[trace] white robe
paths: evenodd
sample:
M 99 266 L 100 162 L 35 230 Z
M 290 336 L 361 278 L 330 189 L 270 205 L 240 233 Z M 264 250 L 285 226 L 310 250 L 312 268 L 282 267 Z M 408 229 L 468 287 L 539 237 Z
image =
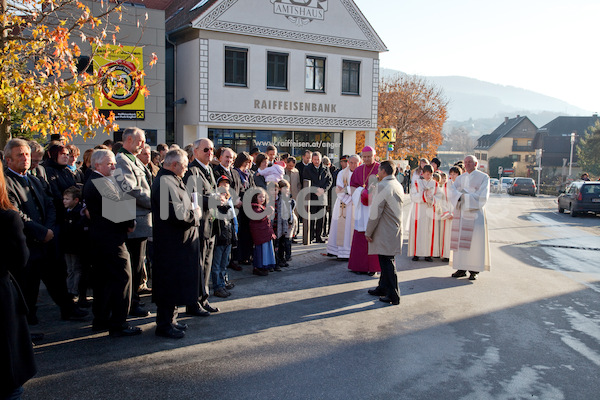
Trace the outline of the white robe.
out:
M 336 189 L 337 196 L 332 213 L 332 219 L 329 234 L 327 248 L 327 253 L 335 255 L 341 258 L 349 258 L 351 247 L 354 228 L 354 220 L 353 216 L 354 212 L 352 197 L 350 190 L 350 180 L 353 172 L 348 167 L 338 173 L 336 183 Z M 344 223 L 344 234 L 343 238 L 338 238 L 338 223 Z
M 411 185 L 411 190 L 410 194 L 412 205 L 409 230 L 408 256 L 427 257 L 439 257 L 440 253 L 439 226 L 435 216 L 441 200 L 441 192 L 436 181 L 432 179 L 428 181 L 418 178 Z M 428 205 L 425 200 L 425 190 L 433 191 L 434 199 L 433 205 Z
M 475 169 L 472 173 L 464 173 L 457 177 L 453 185 L 449 185 L 448 190 L 449 199 L 455 209 L 453 224 L 459 224 L 458 229 L 463 234 L 463 226 L 469 226 L 470 221 L 465 221 L 469 219 L 473 221 L 473 231 L 469 249 L 459 248 L 451 251 L 450 264 L 455 270 L 486 271 L 490 270 L 490 257 L 488 233 L 485 211 L 485 206 L 489 197 L 489 175 Z M 456 217 L 459 212 L 460 218 Z
M 452 229 L 452 216 L 453 208 L 448 197 L 448 186 L 452 184 L 447 182 L 442 186 L 440 187 L 441 197 L 440 207 L 438 212 L 439 220 L 440 255 L 441 258 L 450 258 L 450 248 Z

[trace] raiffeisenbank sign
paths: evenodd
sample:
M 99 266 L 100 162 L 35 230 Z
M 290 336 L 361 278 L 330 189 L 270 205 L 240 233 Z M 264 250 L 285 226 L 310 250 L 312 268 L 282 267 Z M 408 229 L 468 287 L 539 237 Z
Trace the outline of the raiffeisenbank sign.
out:
M 304 25 L 314 20 L 324 20 L 327 9 L 327 0 L 270 0 L 273 4 L 273 10 L 275 14 L 284 15 L 292 22 L 298 25 Z

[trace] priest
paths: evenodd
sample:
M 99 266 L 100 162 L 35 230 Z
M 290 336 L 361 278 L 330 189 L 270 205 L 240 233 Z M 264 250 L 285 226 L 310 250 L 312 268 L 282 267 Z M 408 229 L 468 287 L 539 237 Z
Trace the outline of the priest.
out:
M 456 178 L 454 184 L 449 186 L 448 197 L 455 209 L 452 227 L 450 265 L 457 271 L 451 276 L 457 278 L 466 276 L 467 269 L 469 272 L 469 280 L 476 280 L 479 272 L 490 270 L 490 256 L 487 225 L 485 213 L 485 206 L 489 197 L 489 176 L 477 169 L 478 159 L 474 156 L 470 155 L 464 158 L 464 165 L 466 172 Z
M 332 213 L 332 218 L 327 247 L 327 253 L 336 256 L 340 260 L 348 260 L 350 255 L 351 246 L 354 227 L 354 208 L 352 200 L 350 181 L 354 171 L 358 166 L 361 158 L 357 155 L 352 155 L 347 160 L 348 166 L 339 172 L 337 176 L 335 189 L 337 196 Z
M 353 172 L 350 182 L 353 203 L 355 207 L 355 222 L 348 267 L 352 271 L 359 274 L 367 274 L 371 276 L 380 271 L 379 259 L 377 255 L 368 255 L 368 243 L 365 237 L 365 232 L 369 216 L 370 208 L 370 199 L 376 188 L 378 182 L 377 175 L 380 164 L 375 161 L 375 150 L 372 146 L 367 146 L 362 149 L 361 156 L 364 163 L 357 167 Z

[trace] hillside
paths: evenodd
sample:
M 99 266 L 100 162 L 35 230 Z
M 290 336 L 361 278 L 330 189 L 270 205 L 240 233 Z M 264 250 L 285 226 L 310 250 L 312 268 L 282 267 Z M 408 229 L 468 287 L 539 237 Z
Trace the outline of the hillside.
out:
M 454 76 L 436 77 L 422 76 L 428 81 L 443 89 L 445 95 L 449 101 L 449 122 L 466 121 L 473 123 L 477 120 L 481 119 L 501 122 L 505 116 L 527 115 L 537 126 L 541 126 L 559 115 L 591 115 L 591 112 L 572 105 L 564 101 L 524 89 L 511 86 L 504 86 L 466 77 Z M 392 76 L 402 72 L 396 70 L 381 68 L 382 77 Z

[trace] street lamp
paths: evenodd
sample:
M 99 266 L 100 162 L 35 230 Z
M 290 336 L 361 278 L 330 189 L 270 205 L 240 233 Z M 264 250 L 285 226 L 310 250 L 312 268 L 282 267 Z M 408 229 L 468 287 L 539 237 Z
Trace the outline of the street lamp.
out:
M 571 145 L 570 152 L 569 171 L 569 177 L 571 177 L 572 166 L 573 152 L 573 148 L 575 140 L 576 133 L 574 132 L 573 131 L 570 135 L 570 141 Z

